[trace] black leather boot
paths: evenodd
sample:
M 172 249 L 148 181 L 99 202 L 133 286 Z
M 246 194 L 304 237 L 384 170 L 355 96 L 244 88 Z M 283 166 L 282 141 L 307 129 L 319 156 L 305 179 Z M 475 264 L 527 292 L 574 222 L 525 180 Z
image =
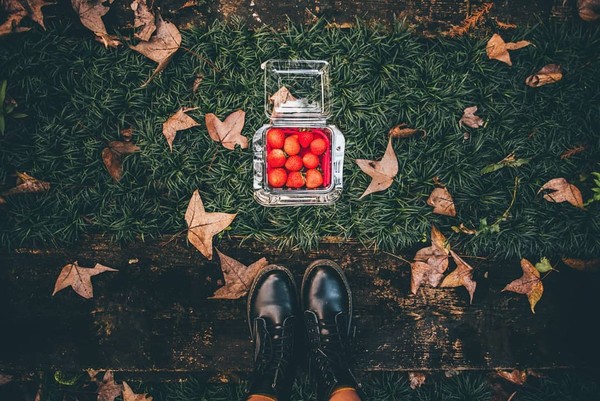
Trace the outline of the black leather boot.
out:
M 309 353 L 309 375 L 317 386 L 317 401 L 326 401 L 335 389 L 341 387 L 352 387 L 356 389 L 360 387 L 353 373 L 350 369 L 350 342 L 352 322 L 352 297 L 348 282 L 341 268 L 334 262 L 330 260 L 317 260 L 309 265 L 303 279 L 301 293 L 301 304 L 304 311 L 304 321 L 307 334 Z
M 274 397 L 279 401 L 285 401 L 289 400 L 295 372 L 294 345 L 299 321 L 298 298 L 293 276 L 289 270 L 283 267 L 275 265 L 268 265 L 256 277 L 249 292 L 247 307 L 248 321 L 252 340 L 254 344 L 254 368 L 248 394 L 261 394 Z

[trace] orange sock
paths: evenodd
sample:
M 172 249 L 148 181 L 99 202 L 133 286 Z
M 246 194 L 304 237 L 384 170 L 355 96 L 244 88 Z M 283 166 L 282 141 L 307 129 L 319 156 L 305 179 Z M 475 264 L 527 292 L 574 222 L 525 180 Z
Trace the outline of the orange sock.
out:
M 361 400 L 358 394 L 354 388 L 350 387 L 341 387 L 334 390 L 330 397 L 329 401 L 359 401 Z
M 265 395 L 260 394 L 262 395 L 250 395 L 247 399 L 247 401 L 276 401 L 278 400 L 274 397 Z

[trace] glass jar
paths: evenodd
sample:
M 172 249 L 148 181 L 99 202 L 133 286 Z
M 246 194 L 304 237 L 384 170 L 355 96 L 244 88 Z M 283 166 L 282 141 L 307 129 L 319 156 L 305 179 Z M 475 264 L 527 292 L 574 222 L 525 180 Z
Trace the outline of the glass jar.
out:
M 326 123 L 330 113 L 329 62 L 317 60 L 270 60 L 260 65 L 264 72 L 264 102 L 265 112 L 270 121 L 256 132 L 253 138 L 254 196 L 257 202 L 265 206 L 310 205 L 327 205 L 333 203 L 340 198 L 343 186 L 343 165 L 345 142 L 344 136 L 336 126 Z

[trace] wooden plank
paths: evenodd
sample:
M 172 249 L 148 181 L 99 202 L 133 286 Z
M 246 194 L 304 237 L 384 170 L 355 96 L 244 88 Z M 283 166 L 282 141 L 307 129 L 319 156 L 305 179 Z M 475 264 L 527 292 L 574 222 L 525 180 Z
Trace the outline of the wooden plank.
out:
M 251 351 L 245 319 L 245 302 L 206 299 L 218 286 L 220 271 L 217 260 L 209 262 L 183 241 L 174 241 L 165 246 L 156 241 L 118 246 L 99 237 L 86 239 L 77 247 L 66 249 L 21 249 L 0 256 L 0 371 L 25 371 L 54 368 L 77 370 L 92 367 L 129 371 L 229 373 L 251 369 Z M 322 243 L 319 250 L 305 254 L 284 252 L 250 241 L 227 240 L 219 244 L 220 250 L 248 264 L 265 255 L 271 263 L 284 264 L 292 269 L 299 279 L 305 266 L 313 259 L 327 257 L 338 261 L 346 271 L 354 291 L 357 324 L 356 353 L 359 369 L 368 371 L 489 369 L 518 367 L 553 368 L 593 365 L 598 359 L 598 347 L 592 347 L 596 310 L 600 296 L 599 276 L 562 269 L 549 275 L 544 281 L 546 290 L 533 316 L 524 296 L 500 292 L 504 285 L 521 275 L 518 261 L 489 263 L 473 258 L 478 286 L 473 305 L 469 305 L 465 289 L 442 289 L 422 288 L 416 296 L 409 294 L 409 268 L 392 256 L 366 249 L 355 243 Z M 119 269 L 119 273 L 106 273 L 93 278 L 95 298 L 85 301 L 68 288 L 51 298 L 55 279 L 63 265 L 76 259 L 84 267 L 99 262 Z

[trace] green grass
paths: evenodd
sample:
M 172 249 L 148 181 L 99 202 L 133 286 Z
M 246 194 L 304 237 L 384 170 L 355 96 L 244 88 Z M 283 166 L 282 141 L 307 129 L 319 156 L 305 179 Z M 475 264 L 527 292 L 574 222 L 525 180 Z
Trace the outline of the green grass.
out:
M 585 200 L 592 198 L 593 171 L 600 171 L 600 68 L 600 29 L 598 24 L 547 23 L 504 35 L 506 40 L 530 39 L 535 45 L 511 53 L 513 68 L 485 57 L 485 37 L 425 40 L 398 26 L 390 30 L 362 25 L 349 30 L 327 29 L 322 22 L 310 28 L 291 26 L 281 34 L 266 28 L 253 32 L 242 26 L 217 23 L 207 28 L 183 32 L 183 45 L 213 62 L 216 70 L 192 53 L 180 50 L 166 70 L 146 88 L 140 88 L 156 65 L 128 48 L 106 49 L 90 38 L 72 37 L 68 26 L 56 25 L 46 32 L 34 31 L 0 41 L 0 80 L 8 79 L 8 90 L 29 117 L 23 120 L 7 120 L 6 134 L 0 138 L 0 188 L 13 186 L 15 169 L 53 183 L 50 193 L 10 198 L 0 210 L 0 245 L 6 249 L 24 244 L 70 244 L 86 233 L 101 232 L 118 241 L 155 237 L 185 229 L 184 213 L 193 190 L 199 188 L 207 210 L 239 213 L 226 235 L 252 237 L 295 249 L 314 249 L 323 236 L 354 238 L 379 249 L 395 251 L 417 244 L 435 223 L 462 252 L 503 257 L 575 255 L 586 257 L 600 254 L 600 205 L 596 201 L 585 210 L 544 201 L 536 192 L 549 178 L 564 177 L 581 187 Z M 249 138 L 265 122 L 260 63 L 271 58 L 325 59 L 331 62 L 334 98 L 332 121 L 346 134 L 345 188 L 341 200 L 332 207 L 263 208 L 252 199 L 252 150 L 228 151 L 209 139 L 204 125 L 178 134 L 171 154 L 161 131 L 162 123 L 181 106 L 198 106 L 191 115 L 202 123 L 204 113 L 213 112 L 222 117 L 241 107 L 248 112 L 244 132 Z M 427 130 L 427 136 L 394 141 L 401 171 L 390 189 L 358 200 L 370 180 L 352 161 L 357 158 L 380 159 L 384 152 L 389 128 L 401 122 Z M 143 151 L 126 159 L 122 182 L 114 183 L 102 164 L 100 153 L 108 141 L 117 139 L 120 128 L 134 127 L 134 139 Z M 437 175 L 454 196 L 458 215 L 454 218 L 433 215 L 426 201 Z M 477 236 L 451 233 L 450 226 L 461 224 L 478 229 L 483 218 L 491 225 L 509 206 L 516 176 L 520 179 L 514 206 L 498 232 L 487 231 Z M 566 77 L 554 85 L 533 89 L 524 86 L 525 77 L 551 62 L 562 64 Z M 476 104 L 487 125 L 477 130 L 459 128 L 458 121 L 464 108 Z M 481 176 L 480 170 L 512 153 L 531 162 L 517 168 L 509 167 Z M 582 144 L 589 146 L 586 151 L 564 161 L 559 158 L 564 150 Z M 190 88 L 198 73 L 204 78 L 195 95 Z
M 590 372 L 559 371 L 546 373 L 544 378 L 529 377 L 524 386 L 513 385 L 489 374 L 474 372 L 464 372 L 448 378 L 439 373 L 429 376 L 422 388 L 411 390 L 405 373 L 379 373 L 367 375 L 363 381 L 363 401 L 506 401 L 512 392 L 518 392 L 513 401 L 597 401 L 600 396 L 600 388 L 597 382 L 590 377 Z M 204 379 L 191 377 L 183 381 L 167 383 L 145 382 L 126 379 L 119 372 L 115 376 L 117 383 L 125 379 L 135 392 L 140 393 L 147 393 L 153 396 L 154 401 L 245 401 L 246 381 L 224 384 L 209 383 Z M 23 393 L 33 395 L 41 382 L 43 391 L 42 401 L 96 400 L 97 385 L 90 382 L 86 373 L 73 375 L 63 373 L 57 382 L 57 375 L 49 374 L 24 386 L 19 387 L 16 383 L 11 383 L 0 388 L 0 395 L 18 401 L 25 398 L 18 397 Z M 306 401 L 314 399 L 313 388 L 305 376 L 295 382 L 292 401 Z

